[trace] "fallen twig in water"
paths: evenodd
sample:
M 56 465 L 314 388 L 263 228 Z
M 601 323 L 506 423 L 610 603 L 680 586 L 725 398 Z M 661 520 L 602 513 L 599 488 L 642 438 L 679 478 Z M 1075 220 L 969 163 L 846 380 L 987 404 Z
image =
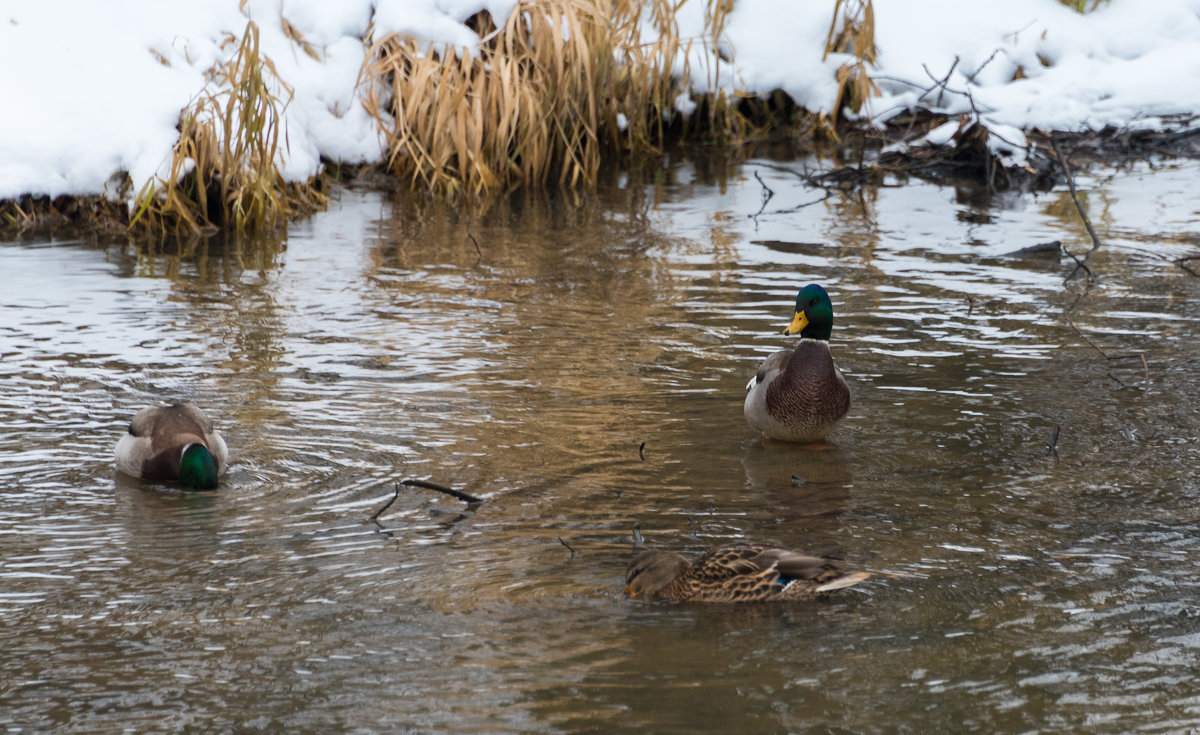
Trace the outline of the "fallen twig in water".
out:
M 1173 262 L 1186 272 L 1196 277 L 1200 277 L 1200 273 L 1188 266 L 1187 263 L 1198 260 L 1200 260 L 1200 256 L 1189 256 L 1177 259 Z
M 1078 336 L 1107 360 L 1111 361 L 1121 359 L 1140 358 L 1144 371 L 1144 378 L 1143 393 L 1148 393 L 1149 387 L 1149 376 L 1148 365 L 1144 351 L 1138 351 L 1111 355 L 1107 353 L 1085 335 L 1074 323 L 1068 311 L 1063 314 L 1068 324 Z M 1124 386 L 1131 387 L 1123 381 L 1110 373 L 1113 378 Z
M 1087 231 L 1093 242 L 1093 251 L 1101 247 L 1101 241 L 1096 233 L 1085 208 L 1079 200 L 1074 180 L 1070 168 L 1066 159 L 1060 151 L 1056 143 L 1051 138 L 1050 143 L 1057 159 L 1065 174 L 1072 200 L 1084 224 Z
M 557 537 L 558 542 L 570 551 L 570 559 L 573 559 L 577 552 L 565 541 L 561 537 Z
M 1056 447 L 1060 433 L 1060 424 L 1056 423 L 1053 428 L 1051 440 L 1048 446 L 1048 456 L 1054 456 L 1056 460 L 1059 458 Z
M 484 502 L 484 500 L 470 494 L 427 481 L 421 480 L 407 479 L 395 484 L 395 490 L 393 496 L 385 504 L 369 517 L 370 521 L 379 524 L 379 517 L 392 506 L 399 496 L 401 485 L 412 487 L 419 487 L 438 491 L 452 496 L 467 503 L 469 508 L 476 507 Z
M 766 206 L 773 197 L 775 193 L 771 188 L 767 186 L 757 171 L 755 171 L 754 176 L 758 181 L 762 188 L 760 209 L 751 218 L 757 220 L 757 217 L 764 211 Z
M 484 500 L 464 492 L 435 483 L 423 480 L 411 479 L 404 479 L 400 484 L 412 487 L 419 487 L 432 490 L 446 494 L 472 505 L 477 505 L 482 504 Z
M 1072 279 L 1080 269 L 1084 270 L 1087 274 L 1089 281 L 1096 282 L 1096 277 L 1087 264 L 1072 253 L 1063 245 L 1059 243 L 1061 251 L 1073 259 L 1076 264 L 1076 268 L 1064 279 L 1064 284 Z
M 647 443 L 643 441 L 640 445 L 638 450 L 640 459 L 645 462 L 644 449 Z
M 394 493 L 391 499 L 390 499 L 378 510 L 374 514 L 370 516 L 369 520 L 379 525 L 378 517 L 383 513 L 395 502 L 399 495 L 400 489 L 399 483 L 396 483 Z

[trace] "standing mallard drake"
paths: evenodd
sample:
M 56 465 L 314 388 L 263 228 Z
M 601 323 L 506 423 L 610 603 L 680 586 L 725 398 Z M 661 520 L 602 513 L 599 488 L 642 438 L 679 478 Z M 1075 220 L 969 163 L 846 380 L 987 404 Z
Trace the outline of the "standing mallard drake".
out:
M 769 438 L 791 442 L 810 443 L 823 439 L 848 412 L 850 401 L 849 389 L 830 352 L 829 345 L 833 321 L 833 308 L 827 292 L 819 285 L 811 283 L 798 292 L 794 318 L 783 334 L 800 334 L 801 339 L 794 350 L 776 352 L 765 360 L 747 386 L 744 413 L 749 425 Z
M 178 481 L 186 488 L 208 490 L 217 488 L 219 476 L 225 471 L 228 461 L 228 450 L 223 438 L 214 430 L 211 422 L 200 409 L 189 403 L 144 408 L 136 414 L 115 449 L 117 468 L 125 474 L 150 481 Z
M 714 549 L 693 562 L 679 554 L 665 551 L 645 551 L 634 557 L 627 569 L 625 593 L 631 597 L 656 600 L 715 602 L 742 602 L 815 599 L 835 590 L 851 586 L 871 576 L 864 572 L 843 573 L 829 559 L 788 549 L 739 542 Z

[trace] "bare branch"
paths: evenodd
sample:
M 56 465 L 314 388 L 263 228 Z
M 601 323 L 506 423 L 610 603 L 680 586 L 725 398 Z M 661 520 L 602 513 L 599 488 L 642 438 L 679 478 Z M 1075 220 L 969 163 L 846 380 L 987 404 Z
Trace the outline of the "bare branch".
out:
M 405 479 L 400 484 L 412 487 L 419 487 L 432 490 L 446 494 L 473 505 L 483 504 L 484 500 L 470 494 L 428 481 L 413 479 Z
M 1101 247 L 1101 242 L 1093 227 L 1087 212 L 1079 200 L 1073 176 L 1067 161 L 1052 138 L 1050 143 L 1058 161 L 1064 172 L 1073 202 L 1084 224 L 1087 231 L 1093 242 L 1093 251 Z
M 380 526 L 378 519 L 382 513 L 384 513 L 395 502 L 399 495 L 400 489 L 399 482 L 395 486 L 395 491 L 391 499 L 372 515 L 370 516 L 369 520 Z

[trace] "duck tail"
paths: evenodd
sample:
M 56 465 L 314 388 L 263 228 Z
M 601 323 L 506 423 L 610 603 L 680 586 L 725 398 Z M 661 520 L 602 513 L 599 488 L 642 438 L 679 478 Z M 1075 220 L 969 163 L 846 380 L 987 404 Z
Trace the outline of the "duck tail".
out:
M 852 572 L 838 578 L 828 583 L 822 585 L 816 588 L 815 592 L 826 592 L 841 589 L 855 585 L 865 580 L 871 576 L 868 572 Z

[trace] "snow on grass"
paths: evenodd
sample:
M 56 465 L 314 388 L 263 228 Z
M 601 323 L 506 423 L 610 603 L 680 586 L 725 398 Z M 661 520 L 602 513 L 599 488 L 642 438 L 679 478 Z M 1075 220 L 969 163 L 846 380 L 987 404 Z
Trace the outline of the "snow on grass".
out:
M 0 93 L 6 110 L 0 117 L 0 199 L 28 194 L 99 194 L 114 172 L 129 171 L 136 192 L 169 162 L 180 113 L 204 88 L 206 71 L 233 53 L 227 39 L 241 37 L 248 17 L 260 26 L 262 48 L 294 95 L 284 111 L 287 146 L 283 169 L 288 180 L 302 180 L 318 172 L 323 158 L 349 163 L 380 161 L 384 146 L 356 91 L 369 26 L 377 36 L 394 30 L 431 43 L 474 44 L 478 37 L 463 22 L 484 8 L 502 25 L 516 0 L 250 0 L 243 14 L 235 0 L 164 4 L 155 0 L 45 0 L 38 2 L 0 1 Z M 1076 130 L 1114 125 L 1158 126 L 1162 116 L 1200 111 L 1200 0 L 1111 0 L 1082 16 L 1051 0 L 1008 0 L 988 3 L 957 0 L 875 0 L 877 64 L 870 74 L 882 91 L 859 115 L 878 124 L 914 106 L 950 113 L 977 111 L 1010 142 L 1022 141 L 1021 128 Z M 687 56 L 697 91 L 760 92 L 782 89 L 809 111 L 830 113 L 837 94 L 836 70 L 848 57 L 821 58 L 835 2 L 736 0 L 719 44 L 730 61 L 721 61 L 701 43 L 705 3 L 688 0 L 679 15 L 680 33 L 694 39 Z M 285 33 L 281 15 L 302 38 L 302 44 Z M 948 74 L 944 91 L 934 84 Z

